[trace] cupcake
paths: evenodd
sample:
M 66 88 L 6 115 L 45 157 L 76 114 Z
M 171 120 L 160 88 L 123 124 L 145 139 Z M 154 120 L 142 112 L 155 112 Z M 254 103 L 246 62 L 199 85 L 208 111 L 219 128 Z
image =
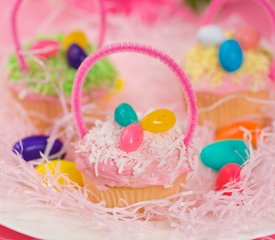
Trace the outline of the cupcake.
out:
M 196 101 L 191 86 L 182 69 L 173 59 L 157 50 L 146 46 L 127 43 L 108 46 L 91 55 L 84 60 L 76 74 L 72 97 L 72 109 L 76 127 L 81 140 L 76 144 L 75 155 L 75 161 L 82 175 L 84 184 L 88 192 L 90 200 L 94 202 L 104 202 L 107 208 L 121 207 L 143 201 L 161 199 L 183 191 L 183 185 L 187 174 L 190 170 L 189 161 L 193 156 L 192 139 L 196 124 Z M 133 108 L 127 103 L 120 104 L 114 111 L 114 116 L 104 121 L 98 120 L 93 128 L 88 131 L 84 122 L 81 112 L 81 106 L 82 86 L 89 70 L 101 58 L 112 53 L 129 52 L 140 53 L 154 57 L 166 64 L 176 75 L 180 81 L 187 97 L 187 103 L 189 111 L 187 122 L 184 131 L 177 121 L 174 113 L 166 109 L 160 109 L 146 114 L 137 114 Z
M 29 114 L 35 126 L 42 131 L 51 126 L 57 117 L 61 117 L 65 110 L 70 111 L 70 99 L 75 72 L 81 63 L 87 56 L 87 54 L 95 51 L 95 46 L 90 43 L 83 31 L 78 30 L 65 34 L 46 36 L 40 36 L 30 41 L 22 48 L 18 38 L 16 22 L 17 11 L 23 1 L 17 0 L 13 11 L 12 26 L 14 41 L 16 48 L 16 54 L 11 55 L 9 61 L 9 88 L 16 101 L 20 103 L 26 110 Z M 85 103 L 94 103 L 95 109 L 91 117 L 98 118 L 102 116 L 108 100 L 114 91 L 118 80 L 118 74 L 116 69 L 112 63 L 107 59 L 103 59 L 88 73 L 86 82 L 84 86 L 85 94 L 82 100 Z M 101 33 L 100 42 L 103 36 Z
M 273 57 L 266 44 L 266 34 L 255 21 L 268 25 L 264 20 L 270 20 L 272 24 L 274 11 L 270 5 L 264 1 L 257 1 L 257 3 L 247 5 L 247 1 L 232 2 L 230 1 L 213 1 L 208 8 L 202 18 L 202 24 L 197 33 L 197 43 L 188 50 L 183 63 L 195 89 L 197 95 L 198 105 L 200 111 L 199 118 L 199 122 L 210 121 L 218 128 L 222 127 L 235 121 L 246 120 L 252 120 L 259 123 L 264 124 L 266 120 L 263 110 L 263 105 L 261 100 L 268 100 L 270 89 L 272 87 L 272 61 Z M 212 23 L 216 13 L 223 7 L 223 15 L 220 14 L 220 26 L 216 25 Z M 236 20 L 236 15 L 240 12 L 242 19 Z M 257 16 L 262 18 L 258 21 L 254 16 L 255 11 L 257 11 Z

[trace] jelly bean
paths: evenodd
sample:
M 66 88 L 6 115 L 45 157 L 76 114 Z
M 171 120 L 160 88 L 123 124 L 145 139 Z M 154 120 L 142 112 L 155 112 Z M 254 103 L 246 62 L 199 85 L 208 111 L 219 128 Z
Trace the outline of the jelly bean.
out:
M 231 139 L 243 139 L 244 131 L 240 128 L 243 128 L 249 131 L 251 131 L 250 132 L 252 136 L 252 145 L 255 146 L 257 145 L 257 136 L 259 135 L 259 131 L 263 128 L 260 124 L 252 122 L 237 122 L 222 128 L 217 131 L 215 137 L 216 140 Z
M 27 137 L 15 143 L 13 147 L 13 152 L 20 154 L 25 161 L 29 161 L 36 160 L 41 158 L 41 153 L 44 153 L 46 149 L 48 142 L 48 136 L 38 135 L 37 136 L 33 136 Z M 63 146 L 62 142 L 60 140 L 56 139 L 53 144 L 49 154 L 49 159 L 56 158 L 56 157 L 63 158 L 65 154 L 64 153 L 64 152 L 58 155 L 58 154 L 61 150 Z M 55 155 L 57 154 L 58 156 Z
M 236 37 L 235 35 L 236 40 L 240 43 L 241 47 L 245 50 L 253 49 L 257 47 L 259 43 L 260 38 L 260 34 L 254 29 L 249 27 L 244 27 L 246 28 L 240 28 L 236 33 Z
M 62 44 L 65 50 L 69 48 L 70 45 L 75 44 L 79 45 L 80 46 L 85 49 L 86 48 L 87 48 L 89 44 L 86 35 L 81 31 L 73 31 L 64 38 Z
M 236 40 L 232 39 L 231 39 L 224 41 L 221 45 L 219 49 L 219 62 L 221 66 L 224 70 L 229 72 L 233 72 L 239 69 L 241 66 L 243 62 L 243 52 L 239 44 Z
M 54 161 L 46 162 L 36 167 L 36 171 L 44 175 L 48 172 L 46 171 L 48 171 L 53 174 L 63 174 L 67 176 L 70 180 L 76 183 L 80 186 L 83 186 L 82 179 L 81 175 L 77 168 L 75 163 L 73 162 L 68 161 L 64 160 L 52 160 Z M 62 177 L 61 176 L 58 180 L 59 183 L 63 184 L 65 183 L 65 179 Z
M 126 152 L 132 152 L 137 150 L 141 144 L 142 143 L 144 134 L 142 126 L 141 127 L 140 123 L 135 123 L 128 126 L 124 129 L 123 130 L 120 137 L 120 146 L 119 144 L 120 149 Z
M 166 109 L 160 109 L 155 111 L 154 111 L 145 116 L 142 121 L 142 126 L 144 130 L 154 133 L 160 133 L 165 132 L 172 128 L 175 124 L 176 120 L 175 114 L 171 111 Z
M 31 44 L 30 49 L 33 53 L 36 56 L 42 58 L 49 58 L 56 55 L 58 52 L 60 48 L 60 46 L 58 42 L 54 40 L 40 40 Z
M 117 123 L 121 126 L 125 127 L 133 123 L 137 123 L 138 122 L 138 118 L 136 113 L 135 111 L 129 104 L 125 103 L 121 103 L 121 104 L 117 106 L 114 112 L 114 118 Z
M 270 80 L 273 82 L 275 82 L 275 60 L 273 60 L 270 66 L 269 75 Z
M 216 188 L 215 186 L 216 191 L 219 191 L 226 188 L 226 186 L 225 185 L 231 182 L 236 182 L 240 181 L 241 166 L 235 163 L 228 163 L 230 164 L 226 164 L 218 173 L 216 179 Z M 226 195 L 230 196 L 233 193 L 229 192 L 224 192 L 224 195 Z
M 68 48 L 67 53 L 67 61 L 69 65 L 75 69 L 79 69 L 78 68 L 83 61 L 87 56 L 83 49 L 79 46 L 77 44 L 73 44 Z
M 208 145 L 203 148 L 200 154 L 200 158 L 203 164 L 208 167 L 216 171 L 218 171 L 224 166 L 229 163 L 235 163 L 241 165 L 248 159 L 249 151 L 247 147 L 244 142 L 245 141 L 237 140 L 225 140 L 221 141 L 218 141 Z
M 208 46 L 213 45 L 218 45 L 224 41 L 225 39 L 225 35 L 221 28 L 219 26 L 213 25 L 205 25 L 207 26 L 202 26 L 198 31 L 197 36 L 197 38 L 201 44 Z

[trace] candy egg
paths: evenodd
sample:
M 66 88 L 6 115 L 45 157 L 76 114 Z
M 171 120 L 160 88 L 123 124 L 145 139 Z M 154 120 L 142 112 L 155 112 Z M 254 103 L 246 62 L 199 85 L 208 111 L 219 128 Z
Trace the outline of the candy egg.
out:
M 257 47 L 259 43 L 260 38 L 260 34 L 254 29 L 250 27 L 244 27 L 246 28 L 242 28 L 238 29 L 238 30 L 235 37 L 238 42 L 240 43 L 241 47 L 245 50 L 253 49 Z
M 217 192 L 218 191 L 224 189 L 226 184 L 227 184 L 230 182 L 236 182 L 240 181 L 241 166 L 235 163 L 228 163 L 230 164 L 226 164 L 218 173 L 216 179 L 216 184 L 215 188 Z M 229 192 L 225 192 L 224 195 L 227 195 L 229 196 L 233 193 Z
M 175 124 L 176 120 L 176 116 L 175 115 L 172 111 L 165 109 L 160 109 L 150 113 L 144 117 L 141 123 L 144 130 L 154 133 L 160 133 L 165 132 L 172 128 Z
M 247 147 L 244 142 L 245 141 L 237 140 L 225 140 L 221 141 L 218 141 L 208 145 L 203 148 L 200 154 L 200 158 L 203 164 L 208 167 L 216 171 L 218 171 L 224 166 L 229 163 L 235 163 L 241 165 L 248 159 L 249 151 Z
M 78 68 L 83 61 L 87 56 L 87 55 L 81 47 L 76 44 L 73 44 L 68 48 L 67 53 L 67 61 L 69 65 L 75 69 L 79 69 Z
M 125 103 L 121 103 L 121 104 L 117 106 L 114 112 L 114 120 L 121 126 L 125 127 L 133 123 L 137 123 L 138 122 L 138 118 L 136 113 L 134 109 L 129 104 Z
M 36 167 L 36 171 L 44 175 L 48 172 L 46 171 L 48 171 L 53 174 L 64 174 L 72 181 L 76 183 L 80 186 L 83 186 L 81 175 L 77 168 L 76 164 L 73 162 L 68 161 L 64 160 L 52 160 L 54 161 L 46 162 Z M 65 181 L 63 177 L 62 177 L 58 179 L 59 183 L 64 184 Z
M 210 46 L 211 45 L 218 45 L 225 40 L 225 35 L 221 28 L 219 26 L 213 25 L 207 25 L 199 28 L 197 35 L 197 38 L 200 43 L 204 45 Z
M 230 39 L 225 41 L 221 44 L 221 45 L 219 49 L 219 62 L 221 66 L 224 70 L 229 72 L 233 72 L 239 69 L 241 66 L 243 62 L 243 52 L 238 42 L 234 39 Z
M 48 142 L 48 136 L 38 135 L 36 136 L 32 136 L 24 138 L 21 140 L 15 143 L 12 149 L 14 153 L 16 153 L 20 154 L 25 161 L 29 161 L 39 159 L 41 158 L 41 153 L 44 153 L 46 149 Z M 51 157 L 55 154 L 54 158 L 58 157 L 58 158 L 62 158 L 65 155 L 64 152 L 58 155 L 58 154 L 61 150 L 63 146 L 62 142 L 60 140 L 56 139 L 53 144 L 49 154 L 49 159 L 51 159 L 54 157 Z M 58 156 L 56 156 L 57 153 Z
M 237 122 L 219 129 L 216 133 L 215 138 L 216 140 L 231 139 L 243 139 L 244 131 L 241 130 L 241 128 L 245 128 L 245 129 L 249 130 L 252 136 L 252 142 L 253 146 L 256 146 L 257 142 L 257 138 L 259 131 L 256 130 L 260 130 L 263 128 L 260 124 L 252 122 Z
M 142 143 L 144 134 L 143 129 L 140 124 L 141 123 L 135 123 L 128 126 L 124 129 L 123 130 L 120 137 L 120 146 L 119 144 L 120 149 L 126 152 L 132 152 L 137 150 L 141 144 Z
M 86 48 L 87 48 L 89 44 L 86 35 L 81 31 L 73 31 L 64 38 L 62 44 L 65 50 L 71 45 L 74 44 L 76 44 L 85 49 Z
M 60 46 L 58 42 L 54 40 L 40 40 L 31 44 L 30 49 L 33 53 L 36 56 L 42 58 L 49 58 L 57 54 L 60 48 Z

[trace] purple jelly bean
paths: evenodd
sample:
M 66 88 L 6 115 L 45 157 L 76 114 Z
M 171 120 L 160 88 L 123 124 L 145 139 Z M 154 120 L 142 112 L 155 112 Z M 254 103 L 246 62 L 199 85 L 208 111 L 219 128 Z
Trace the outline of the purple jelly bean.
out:
M 49 136 L 38 135 L 36 136 L 32 136 L 24 138 L 14 144 L 13 148 L 13 152 L 17 154 L 20 154 L 25 161 L 29 161 L 34 160 L 42 158 L 41 157 L 40 153 L 44 153 L 46 149 L 47 145 L 47 141 L 49 137 Z M 60 140 L 56 139 L 53 144 L 49 154 L 49 159 L 60 159 L 64 158 L 65 155 L 63 151 L 62 152 L 60 152 L 62 148 L 63 144 Z M 58 156 L 59 151 L 60 153 Z
M 76 44 L 71 44 L 67 51 L 67 61 L 69 65 L 75 69 L 79 69 L 78 68 L 83 61 L 87 56 L 87 55 L 83 49 L 78 45 Z

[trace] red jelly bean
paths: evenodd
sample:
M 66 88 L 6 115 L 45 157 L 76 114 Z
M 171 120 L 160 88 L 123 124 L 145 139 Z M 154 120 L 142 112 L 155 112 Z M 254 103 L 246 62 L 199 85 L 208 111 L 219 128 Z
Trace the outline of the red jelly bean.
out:
M 33 43 L 30 48 L 34 55 L 41 58 L 49 58 L 56 55 L 60 48 L 60 46 L 58 42 L 54 40 L 40 40 L 38 41 Z

